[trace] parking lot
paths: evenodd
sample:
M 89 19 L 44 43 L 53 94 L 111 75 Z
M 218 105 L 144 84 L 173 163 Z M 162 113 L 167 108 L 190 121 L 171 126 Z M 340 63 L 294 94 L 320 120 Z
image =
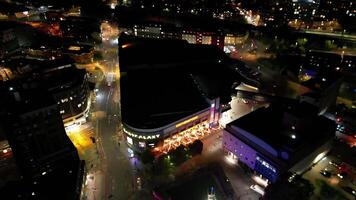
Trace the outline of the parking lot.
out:
M 316 188 L 314 193 L 318 193 L 319 189 L 318 186 L 318 182 L 325 181 L 329 185 L 341 192 L 347 199 L 354 200 L 356 196 L 356 193 L 352 191 L 356 191 L 356 172 L 354 168 L 349 163 L 345 162 L 341 158 L 337 153 L 338 152 L 333 151 L 332 153 L 325 157 L 318 163 L 314 166 L 307 172 L 302 176 L 312 182 Z

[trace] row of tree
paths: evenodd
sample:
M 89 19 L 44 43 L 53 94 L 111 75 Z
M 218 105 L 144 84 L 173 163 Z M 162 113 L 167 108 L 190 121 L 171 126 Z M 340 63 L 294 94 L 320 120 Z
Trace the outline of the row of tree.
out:
M 191 144 L 186 147 L 185 147 L 182 145 L 177 148 L 168 154 L 172 157 L 172 161 L 177 164 L 180 163 L 184 162 L 185 160 L 191 158 L 189 157 L 201 154 L 203 148 L 203 142 L 199 140 L 196 140 Z M 155 157 L 151 150 L 147 149 L 146 150 L 139 154 L 139 157 L 143 164 L 153 164 Z

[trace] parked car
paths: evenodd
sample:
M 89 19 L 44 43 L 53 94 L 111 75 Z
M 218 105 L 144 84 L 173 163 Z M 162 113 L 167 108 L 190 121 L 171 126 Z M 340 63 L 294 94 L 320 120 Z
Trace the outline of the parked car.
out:
M 331 177 L 332 173 L 331 175 L 331 172 L 328 171 L 324 169 L 325 170 L 321 170 L 320 173 L 321 175 L 328 178 Z
M 347 192 L 356 197 L 356 189 L 350 188 L 352 187 L 345 186 L 341 188 L 343 189 L 343 190 Z

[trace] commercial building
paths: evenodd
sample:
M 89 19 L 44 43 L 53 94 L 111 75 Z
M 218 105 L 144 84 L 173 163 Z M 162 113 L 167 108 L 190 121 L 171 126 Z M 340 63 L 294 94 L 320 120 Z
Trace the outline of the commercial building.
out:
M 8 22 L 0 22 L 0 58 L 4 57 L 15 52 L 19 49 L 19 44 L 15 34 L 15 30 L 16 26 L 14 23 Z
M 1 108 L 0 113 L 0 131 L 3 138 L 0 144 L 5 144 L 2 148 L 1 156 L 2 158 L 0 168 L 1 177 L 5 177 L 1 180 L 0 188 L 3 199 L 15 199 L 20 197 L 24 199 L 79 199 L 83 179 L 84 165 L 80 160 L 76 149 L 66 134 L 63 125 L 62 119 L 59 113 L 57 104 L 50 93 L 40 88 L 28 88 L 24 90 L 17 90 L 8 82 L 0 84 L 0 92 L 2 97 L 0 101 Z
M 335 123 L 327 118 L 318 115 L 318 108 L 303 102 L 301 103 L 292 101 L 278 104 L 272 104 L 267 108 L 261 108 L 234 121 L 226 125 L 223 136 L 223 147 L 226 152 L 229 159 L 236 159 L 270 182 L 275 182 L 280 177 L 288 172 L 300 174 L 304 172 L 325 156 L 331 148 L 333 138 L 335 137 Z
M 15 55 L 25 48 L 29 46 L 33 41 L 34 36 L 35 38 L 35 32 L 32 27 L 26 24 L 10 21 L 0 21 L 0 58 L 5 58 L 10 56 Z
M 139 37 L 145 38 L 168 39 L 179 39 L 184 40 L 191 44 L 200 44 L 213 45 L 219 47 L 220 49 L 224 49 L 224 46 L 233 46 L 241 44 L 246 40 L 248 36 L 248 32 L 241 32 L 241 30 L 232 30 L 237 28 L 232 28 L 229 26 L 222 31 L 215 27 L 199 28 L 192 26 L 187 25 L 182 27 L 167 23 L 143 23 L 134 25 L 133 30 L 134 36 Z
M 182 144 L 187 144 L 204 135 L 209 128 L 217 126 L 220 116 L 221 106 L 229 103 L 234 86 L 238 84 L 238 75 L 229 68 L 231 60 L 220 50 L 214 46 L 202 45 L 193 45 L 181 40 L 160 40 L 137 38 L 121 35 L 119 43 L 119 52 L 121 77 L 120 81 L 121 89 L 121 110 L 124 136 L 129 146 L 138 151 L 151 147 L 156 147 L 162 152 L 166 152 L 177 147 Z
M 97 42 L 101 42 L 100 32 L 101 32 L 100 28 L 100 24 L 99 20 L 98 20 L 91 18 L 72 16 L 67 16 L 61 21 L 59 21 L 61 31 L 63 36 L 67 38 L 74 38 L 81 43 L 90 44 L 94 44 Z
M 18 57 L 20 58 L 13 58 L 9 59 L 4 62 L 5 67 L 3 69 L 6 73 L 3 79 L 4 81 L 13 79 L 18 81 L 10 81 L 11 87 L 21 91 L 30 88 L 41 88 L 51 94 L 59 107 L 59 112 L 61 115 L 65 126 L 67 127 L 85 122 L 89 111 L 90 103 L 90 94 L 88 82 L 88 77 L 86 71 L 83 69 L 78 69 L 74 66 L 73 61 L 67 58 L 64 58 L 52 60 L 45 60 L 36 58 L 32 59 Z
M 157 39 L 161 37 L 161 29 L 162 29 L 160 24 L 147 24 L 145 25 L 135 25 L 133 29 L 134 31 L 134 35 L 136 36 L 148 38 L 155 38 Z

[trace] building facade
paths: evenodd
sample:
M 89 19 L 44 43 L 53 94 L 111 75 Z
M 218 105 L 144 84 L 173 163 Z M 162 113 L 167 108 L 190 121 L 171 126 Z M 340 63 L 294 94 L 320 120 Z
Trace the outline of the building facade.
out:
M 237 160 L 270 182 L 276 182 L 280 177 L 288 172 L 299 174 L 303 173 L 309 168 L 326 156 L 332 146 L 332 142 L 335 135 L 335 123 L 325 117 L 317 116 L 317 108 L 312 108 L 310 104 L 302 109 L 298 104 L 294 109 L 299 109 L 306 113 L 310 108 L 314 110 L 312 115 L 315 117 L 309 117 L 299 112 L 288 110 L 295 105 L 288 105 L 284 111 L 272 104 L 272 107 L 265 108 L 261 108 L 249 114 L 226 125 L 223 134 L 223 148 L 229 158 Z M 304 102 L 302 106 L 306 105 Z

